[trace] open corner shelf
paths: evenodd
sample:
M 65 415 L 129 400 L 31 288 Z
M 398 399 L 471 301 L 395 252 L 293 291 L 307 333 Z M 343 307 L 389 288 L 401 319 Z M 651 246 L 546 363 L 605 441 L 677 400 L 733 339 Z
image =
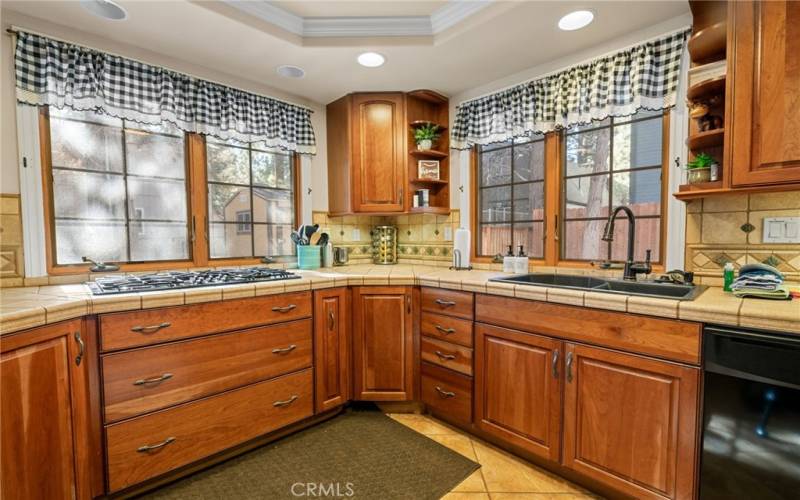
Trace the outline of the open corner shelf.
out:
M 725 56 L 727 37 L 727 20 L 722 20 L 707 27 L 697 32 L 690 37 L 687 44 L 691 60 L 695 63 L 708 62 L 716 58 L 723 59 Z
M 448 185 L 449 181 L 437 179 L 413 178 L 415 179 L 410 179 L 411 184 L 426 185 L 432 185 L 441 186 Z
M 443 215 L 448 215 L 451 210 L 449 207 L 431 206 L 427 207 L 413 207 L 410 209 L 410 213 L 430 214 Z
M 720 192 L 725 190 L 722 180 L 715 181 L 693 184 L 688 184 L 680 185 L 678 193 L 674 193 L 675 198 L 681 200 L 685 200 L 703 197 Z
M 415 128 L 429 124 L 435 125 L 438 129 L 443 131 L 449 128 L 445 125 L 428 120 L 415 120 L 410 122 L 410 127 Z
M 687 99 L 693 101 L 708 97 L 715 95 L 725 95 L 726 77 L 725 75 L 719 77 L 704 81 L 690 87 L 687 92 Z
M 724 128 L 716 129 L 697 133 L 688 137 L 687 142 L 688 148 L 693 151 L 709 148 L 722 146 L 724 139 Z
M 444 152 L 435 150 L 425 150 L 423 151 L 415 149 L 410 149 L 409 154 L 417 157 L 440 158 L 447 158 L 448 154 Z

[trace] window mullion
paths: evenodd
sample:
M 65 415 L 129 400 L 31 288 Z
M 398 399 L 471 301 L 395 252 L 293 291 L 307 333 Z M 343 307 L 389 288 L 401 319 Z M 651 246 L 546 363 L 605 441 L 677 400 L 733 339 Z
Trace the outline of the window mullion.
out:
M 128 183 L 127 152 L 127 144 L 126 137 L 125 122 L 123 121 L 121 130 L 122 152 L 122 158 L 123 178 L 125 194 L 124 207 L 125 232 L 126 248 L 126 261 L 132 261 L 131 251 L 130 230 L 129 210 L 130 196 Z

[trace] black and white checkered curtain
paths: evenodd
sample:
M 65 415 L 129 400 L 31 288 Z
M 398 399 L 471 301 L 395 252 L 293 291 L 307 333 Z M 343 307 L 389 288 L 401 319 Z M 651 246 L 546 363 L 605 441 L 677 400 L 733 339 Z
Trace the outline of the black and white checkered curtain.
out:
M 20 31 L 17 36 L 15 60 L 17 100 L 24 103 L 97 111 L 116 117 L 153 125 L 168 121 L 185 131 L 210 135 L 223 140 L 234 140 L 246 143 L 264 141 L 268 146 L 308 154 L 315 154 L 315 138 L 310 118 L 311 110 L 266 97 L 253 94 L 114 55 Z
M 551 75 L 521 84 L 494 94 L 462 103 L 458 106 L 451 136 L 451 148 L 456 149 L 468 149 L 475 145 L 483 145 L 555 130 L 614 116 L 630 115 L 641 108 L 652 110 L 666 109 L 675 105 L 679 80 L 681 59 L 685 41 L 690 30 L 686 29 Z

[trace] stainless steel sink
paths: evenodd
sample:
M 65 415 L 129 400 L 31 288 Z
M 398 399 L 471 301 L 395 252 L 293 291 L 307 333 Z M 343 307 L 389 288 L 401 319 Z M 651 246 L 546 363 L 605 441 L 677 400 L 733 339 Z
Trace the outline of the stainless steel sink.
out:
M 492 281 L 528 285 L 536 285 L 620 294 L 674 299 L 679 300 L 693 300 L 703 292 L 707 287 L 703 285 L 685 285 L 669 283 L 661 283 L 653 281 L 641 281 L 637 282 L 608 278 L 604 278 L 576 275 L 554 274 L 528 274 L 489 279 Z

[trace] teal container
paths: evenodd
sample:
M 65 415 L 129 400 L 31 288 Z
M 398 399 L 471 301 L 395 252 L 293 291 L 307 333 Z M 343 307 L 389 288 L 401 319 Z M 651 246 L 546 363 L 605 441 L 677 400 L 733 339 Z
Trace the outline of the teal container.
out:
M 320 268 L 321 264 L 321 246 L 313 245 L 297 245 L 298 267 L 300 269 L 311 270 Z

